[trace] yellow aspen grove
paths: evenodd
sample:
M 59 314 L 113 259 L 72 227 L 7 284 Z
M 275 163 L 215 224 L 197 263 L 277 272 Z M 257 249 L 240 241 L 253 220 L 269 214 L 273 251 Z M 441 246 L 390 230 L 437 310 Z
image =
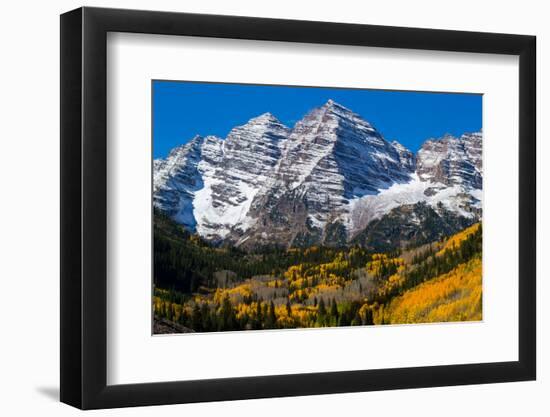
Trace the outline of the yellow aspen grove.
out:
M 276 255 L 250 256 L 253 261 L 270 262 L 263 274 L 259 265 L 250 271 L 243 269 L 240 273 L 224 270 L 212 274 L 212 279 L 195 286 L 191 293 L 185 293 L 173 288 L 155 288 L 151 306 L 155 317 L 165 324 L 173 322 L 176 328 L 204 332 L 215 331 L 397 324 L 482 320 L 481 224 L 477 223 L 449 237 L 415 247 L 384 253 L 371 253 L 362 247 L 340 248 L 329 248 L 318 246 L 303 249 L 292 248 Z M 227 256 L 227 249 L 217 247 L 208 257 Z M 199 241 L 191 239 L 195 246 Z

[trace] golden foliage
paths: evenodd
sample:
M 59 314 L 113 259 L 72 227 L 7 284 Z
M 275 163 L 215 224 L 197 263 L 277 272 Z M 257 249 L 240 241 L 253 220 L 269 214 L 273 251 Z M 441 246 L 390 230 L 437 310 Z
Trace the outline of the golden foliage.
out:
M 368 272 L 373 275 L 376 276 L 382 272 L 383 268 L 389 266 L 389 265 L 397 267 L 397 271 L 400 272 L 405 269 L 405 263 L 404 259 L 400 258 L 391 258 L 384 254 L 374 254 L 371 261 L 367 263 L 366 267 Z
M 480 258 L 475 258 L 470 261 L 459 266 L 447 273 L 422 284 L 393 299 L 387 307 L 381 310 L 375 318 L 375 323 L 415 323 L 461 321 L 476 321 L 482 319 L 482 267 Z
M 445 241 L 443 247 L 438 251 L 436 255 L 442 255 L 446 251 L 458 247 L 460 243 L 469 237 L 469 236 L 477 231 L 481 225 L 481 223 L 477 223 L 455 234 Z
M 385 281 L 379 287 L 377 292 L 379 296 L 383 297 L 393 293 L 405 283 L 405 278 L 398 273 L 392 275 Z
M 413 255 L 407 253 L 399 255 L 381 253 L 354 258 L 364 250 L 356 247 L 345 250 L 336 250 L 320 264 L 308 259 L 272 273 L 245 279 L 234 278 L 227 288 L 213 288 L 199 287 L 196 292 L 177 297 L 168 290 L 156 288 L 153 300 L 154 314 L 190 326 L 202 321 L 198 326 L 212 331 L 237 321 L 241 329 L 272 328 L 287 328 L 366 324 L 415 323 L 482 320 L 482 288 L 481 261 L 477 252 L 457 261 L 470 260 L 449 271 L 455 264 L 446 264 L 446 257 L 436 258 L 432 256 L 423 258 L 424 265 L 433 266 L 437 259 L 446 269 L 433 268 L 428 272 L 420 270 L 418 279 L 411 277 L 411 272 L 419 271 L 420 260 L 413 263 Z M 479 229 L 480 224 L 475 224 L 452 236 L 445 241 L 436 243 L 437 256 L 452 255 L 462 242 Z M 288 253 L 315 255 L 313 259 L 324 249 L 314 246 L 307 249 L 290 249 Z M 443 270 L 449 272 L 431 279 Z
M 217 288 L 214 294 L 213 301 L 217 304 L 221 303 L 224 298 L 229 297 L 233 301 L 239 300 L 245 297 L 250 297 L 253 293 L 251 286 L 248 282 L 243 284 L 239 285 L 229 289 L 225 289 Z M 203 301 L 200 297 L 196 302 Z

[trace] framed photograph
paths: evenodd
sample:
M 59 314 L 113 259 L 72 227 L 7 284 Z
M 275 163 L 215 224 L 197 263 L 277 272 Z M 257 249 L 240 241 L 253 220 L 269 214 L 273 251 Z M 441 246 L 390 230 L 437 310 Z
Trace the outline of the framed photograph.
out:
M 239 17 L 93 8 L 83 8 L 61 15 L 61 401 L 85 409 L 534 380 L 536 375 L 535 37 L 529 36 Z

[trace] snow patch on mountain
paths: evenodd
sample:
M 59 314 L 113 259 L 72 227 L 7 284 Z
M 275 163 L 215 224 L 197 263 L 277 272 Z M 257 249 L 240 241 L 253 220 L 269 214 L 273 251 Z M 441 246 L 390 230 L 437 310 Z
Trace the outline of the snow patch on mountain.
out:
M 245 182 L 240 182 L 237 186 L 237 194 L 241 200 L 233 198 L 229 200 L 223 206 L 215 205 L 213 197 L 214 193 L 213 188 L 224 185 L 224 180 L 217 178 L 209 177 L 204 178 L 204 187 L 196 192 L 193 204 L 193 216 L 199 220 L 197 227 L 197 232 L 203 237 L 215 239 L 224 239 L 234 225 L 238 225 L 245 230 L 251 225 L 245 220 L 253 199 L 258 190 Z
M 212 136 L 207 138 L 197 135 L 187 143 L 173 149 L 165 159 L 156 159 L 153 164 L 153 203 L 156 208 L 163 211 L 179 223 L 194 231 L 196 227 L 196 221 L 192 208 L 196 193 L 203 188 L 204 184 L 203 178 L 206 173 L 212 171 L 219 160 L 221 149 L 221 139 Z
M 443 184 L 430 182 L 421 180 L 417 173 L 413 173 L 410 182 L 401 184 L 397 183 L 386 189 L 381 189 L 377 195 L 369 195 L 349 201 L 349 216 L 344 220 L 352 236 L 362 230 L 372 221 L 381 217 L 395 208 L 404 205 L 425 202 L 437 211 L 440 206 L 448 210 L 467 218 L 472 218 L 476 215 L 467 209 L 467 205 L 474 204 L 480 208 L 482 190 L 476 190 L 466 191 L 462 186 L 456 185 L 448 187 Z M 437 189 L 440 190 L 434 194 L 426 191 Z M 470 202 L 473 195 L 474 203 Z

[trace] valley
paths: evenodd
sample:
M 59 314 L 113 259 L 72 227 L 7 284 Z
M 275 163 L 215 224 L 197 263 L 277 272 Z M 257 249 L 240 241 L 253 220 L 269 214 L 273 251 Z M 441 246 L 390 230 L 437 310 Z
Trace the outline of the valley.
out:
M 426 139 L 414 153 L 395 140 L 388 141 L 370 122 L 331 99 L 288 127 L 270 113 L 264 113 L 231 130 L 225 138 L 197 135 L 153 163 L 154 288 L 153 301 L 155 333 L 178 333 L 439 322 L 482 320 L 482 132 Z
M 481 320 L 481 259 L 482 231 L 481 224 L 477 223 L 457 233 L 423 245 L 376 254 L 358 246 L 335 248 L 313 246 L 306 249 L 296 248 L 252 254 L 240 252 L 233 248 L 212 247 L 165 217 L 155 222 L 155 243 L 157 247 L 155 261 L 155 287 L 153 301 L 155 322 L 174 323 L 173 332 L 178 333 L 177 327 L 200 332 L 364 325 Z

